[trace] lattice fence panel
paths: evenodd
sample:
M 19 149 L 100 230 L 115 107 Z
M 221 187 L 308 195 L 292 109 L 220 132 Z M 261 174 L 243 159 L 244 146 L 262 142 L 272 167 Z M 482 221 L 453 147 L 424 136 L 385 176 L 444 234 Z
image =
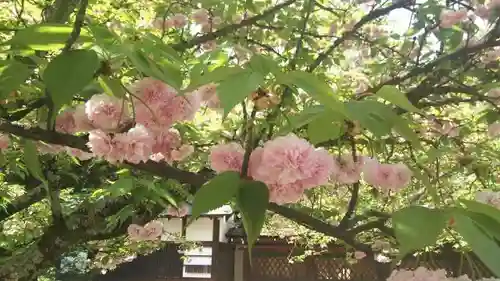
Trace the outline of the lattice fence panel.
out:
M 287 257 L 271 256 L 264 256 L 260 257 L 254 257 L 253 260 L 252 272 L 252 276 L 258 279 L 254 280 L 260 280 L 257 278 L 267 279 L 290 280 L 296 277 L 293 264 L 289 263 Z
M 314 268 L 316 272 L 316 280 L 351 280 L 353 272 L 350 266 L 345 260 L 332 258 L 328 259 L 324 258 L 316 258 L 313 260 L 314 266 L 315 264 Z

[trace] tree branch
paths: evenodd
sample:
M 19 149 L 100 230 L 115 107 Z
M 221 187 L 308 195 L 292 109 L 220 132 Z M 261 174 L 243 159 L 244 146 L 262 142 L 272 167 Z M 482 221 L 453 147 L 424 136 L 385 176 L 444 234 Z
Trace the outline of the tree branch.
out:
M 228 35 L 241 28 L 247 26 L 254 24 L 260 20 L 265 19 L 266 17 L 270 16 L 284 8 L 291 5 L 298 0 L 288 0 L 271 8 L 265 11 L 261 14 L 255 16 L 244 20 L 239 23 L 226 26 L 214 32 L 208 33 L 204 35 L 194 38 L 189 41 L 171 45 L 172 48 L 178 51 L 183 51 L 190 48 L 221 37 Z
M 395 1 L 396 3 L 384 8 L 376 9 L 371 12 L 363 17 L 362 17 L 360 21 L 356 23 L 352 29 L 343 33 L 342 36 L 335 40 L 335 42 L 324 52 L 319 54 L 313 63 L 309 66 L 307 71 L 311 72 L 321 65 L 322 62 L 341 44 L 357 32 L 362 26 L 371 21 L 378 18 L 388 14 L 392 11 L 396 9 L 401 8 L 410 3 L 410 0 L 403 0 L 399 1 Z

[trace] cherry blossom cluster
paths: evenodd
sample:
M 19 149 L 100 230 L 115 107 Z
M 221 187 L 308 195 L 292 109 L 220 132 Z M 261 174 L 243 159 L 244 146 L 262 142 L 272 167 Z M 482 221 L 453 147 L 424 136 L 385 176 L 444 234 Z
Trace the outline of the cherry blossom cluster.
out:
M 208 10 L 202 8 L 194 11 L 191 15 L 190 18 L 193 22 L 200 25 L 202 32 L 208 33 L 213 31 L 213 29 L 218 27 L 222 23 L 222 19 L 217 16 L 212 16 Z M 189 21 L 189 17 L 183 14 L 178 13 L 168 18 L 158 18 L 152 21 L 152 26 L 155 28 L 165 30 L 173 28 L 179 29 L 183 28 L 187 25 Z M 210 51 L 216 49 L 216 42 L 214 40 L 206 42 L 202 45 L 203 49 Z M 232 19 L 235 23 L 239 23 L 243 20 L 243 16 L 236 16 Z
M 257 148 L 250 154 L 249 165 L 247 175 L 254 180 L 261 181 L 267 185 L 270 193 L 270 201 L 278 204 L 293 203 L 299 201 L 304 193 L 308 189 L 327 184 L 331 179 L 339 183 L 346 184 L 354 183 L 360 180 L 362 172 L 366 182 L 379 188 L 385 192 L 397 191 L 410 183 L 412 172 L 403 164 L 382 164 L 373 159 L 359 157 L 355 161 L 351 155 L 346 155 L 339 157 L 332 157 L 325 149 L 315 148 L 308 142 L 292 134 L 267 141 L 262 147 Z M 212 169 L 219 173 L 226 171 L 232 171 L 241 172 L 244 156 L 244 149 L 238 144 L 233 142 L 226 144 L 221 144 L 213 147 L 210 154 L 210 164 Z
M 177 208 L 171 205 L 167 208 L 167 215 L 174 217 L 184 217 L 188 215 L 190 211 L 190 205 L 186 203 L 182 203 Z
M 387 279 L 387 281 L 418 281 L 422 280 L 437 281 L 472 281 L 467 275 L 462 275 L 458 277 L 447 277 L 445 269 L 434 270 L 430 270 L 424 267 L 419 267 L 414 270 L 410 270 L 404 269 L 394 270 L 391 274 Z M 496 278 L 483 278 L 478 281 L 495 281 L 500 279 Z
M 0 133 L 0 151 L 8 148 L 10 144 L 10 139 L 8 135 Z
M 483 19 L 488 20 L 492 12 L 496 9 L 500 7 L 500 0 L 493 0 L 489 1 L 488 0 L 486 5 L 480 4 L 475 5 L 474 12 L 470 12 L 464 8 L 456 11 L 450 10 L 443 10 L 440 15 L 440 27 L 445 28 L 450 28 L 455 25 L 468 19 L 473 19 L 477 16 Z
M 499 209 L 500 209 L 500 192 L 496 192 L 489 190 L 483 190 L 485 191 L 481 191 L 477 192 L 475 197 L 476 201 L 486 204 L 490 205 Z
M 127 232 L 130 239 L 134 241 L 153 241 L 158 239 L 163 233 L 163 224 L 157 220 L 153 220 L 146 224 L 147 225 L 141 226 L 136 224 L 132 224 L 128 226 Z
M 187 157 L 193 152 L 194 148 L 189 145 L 182 145 L 181 137 L 178 131 L 172 128 L 173 123 L 191 120 L 202 104 L 215 108 L 220 105 L 215 90 L 217 85 L 213 84 L 204 85 L 192 92 L 181 95 L 175 89 L 159 80 L 147 77 L 134 83 L 130 88 L 132 103 L 127 102 L 126 100 L 104 94 L 98 94 L 91 97 L 86 103 L 63 111 L 56 117 L 56 130 L 61 133 L 72 134 L 83 132 L 89 132 L 89 140 L 88 147 L 92 150 L 91 154 L 78 150 L 52 145 L 40 144 L 40 151 L 44 153 L 57 153 L 64 151 L 83 160 L 87 160 L 94 156 L 104 159 L 112 163 L 120 163 L 125 161 L 133 163 L 145 162 L 149 160 L 166 162 L 181 161 Z M 134 126 L 123 132 L 127 127 Z

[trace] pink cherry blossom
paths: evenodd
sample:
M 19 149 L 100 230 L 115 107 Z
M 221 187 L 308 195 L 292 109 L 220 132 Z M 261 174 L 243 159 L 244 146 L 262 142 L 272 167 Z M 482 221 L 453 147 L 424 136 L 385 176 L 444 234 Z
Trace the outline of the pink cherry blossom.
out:
M 334 160 L 333 172 L 331 176 L 331 179 L 342 184 L 352 184 L 359 181 L 361 177 L 362 163 L 360 160 L 354 161 L 352 155 L 347 154 L 340 157 L 336 157 Z
M 127 105 L 124 101 L 119 99 L 115 97 L 104 94 L 98 94 L 93 96 L 86 102 L 85 107 L 85 112 L 88 118 L 92 123 L 94 127 L 107 131 L 110 131 L 118 129 L 120 125 L 125 124 L 129 119 L 129 113 Z
M 185 203 L 181 203 L 178 207 L 178 208 L 175 207 L 170 205 L 167 210 L 167 214 L 173 217 L 184 217 L 188 215 L 190 210 L 190 208 L 189 204 Z
M 391 185 L 392 190 L 397 190 L 402 188 L 406 186 L 410 183 L 413 173 L 405 164 L 402 163 L 392 164 L 392 170 L 393 172 L 390 179 L 391 183 L 392 187 Z
M 306 179 L 315 173 L 314 168 L 311 164 L 317 163 L 318 152 L 321 156 L 324 153 L 315 151 L 314 147 L 305 140 L 300 138 L 290 133 L 289 135 L 277 138 L 264 144 L 259 168 L 251 174 L 256 179 L 268 183 L 274 183 L 285 184 L 292 183 Z M 330 156 L 330 171 L 333 169 L 333 160 Z M 329 174 L 322 179 L 324 184 L 328 181 Z
M 191 120 L 199 109 L 201 105 L 201 96 L 197 91 L 183 95 L 178 95 L 175 89 L 160 81 L 152 78 L 144 78 L 134 84 L 131 88 L 137 98 L 134 102 L 135 106 L 135 120 L 149 129 L 163 129 L 168 128 L 174 123 L 178 121 Z
M 481 18 L 486 19 L 488 19 L 490 15 L 490 11 L 489 8 L 484 5 L 478 5 L 475 10 L 475 14 Z
M 201 24 L 205 24 L 209 22 L 209 16 L 210 18 L 209 12 L 205 9 L 198 9 L 192 14 L 192 18 L 195 23 Z
M 68 108 L 61 112 L 56 116 L 55 124 L 55 128 L 57 132 L 69 134 L 72 134 L 76 132 L 76 126 L 74 116 L 75 110 L 72 108 Z
M 213 147 L 212 148 L 209 156 L 211 168 L 218 173 L 221 173 L 227 171 L 231 171 L 240 172 L 242 167 L 244 155 L 244 149 L 238 144 L 234 142 L 224 144 L 220 144 Z
M 360 260 L 366 257 L 366 253 L 365 253 L 361 251 L 355 251 L 354 253 L 354 257 L 356 260 Z
M 198 91 L 202 101 L 207 105 L 207 107 L 214 109 L 220 108 L 220 101 L 216 93 L 216 91 L 217 85 L 213 83 L 209 83 L 209 84 L 204 85 L 197 89 L 196 91 Z
M 256 180 L 264 182 L 268 186 L 270 193 L 270 201 L 280 204 L 296 202 L 301 198 L 303 193 L 306 189 L 327 183 L 334 166 L 333 159 L 326 150 L 320 149 L 316 149 L 309 143 L 305 140 L 299 138 L 292 134 L 285 136 L 266 142 L 262 148 L 258 148 L 252 152 L 249 163 L 249 176 Z
M 0 133 L 0 150 L 4 150 L 8 148 L 10 143 L 10 139 L 8 135 Z
M 488 136 L 492 138 L 497 137 L 499 134 L 500 136 L 500 123 L 498 122 L 494 123 L 493 123 L 488 126 Z
M 176 150 L 173 150 L 171 154 L 172 160 L 177 161 L 181 161 L 190 156 L 194 151 L 194 147 L 191 145 L 185 145 L 187 144 L 183 145 Z
M 167 130 L 162 130 L 152 131 L 153 135 L 153 139 L 152 154 L 151 159 L 157 162 L 162 161 L 166 161 L 167 163 L 171 163 L 173 159 L 172 158 L 172 152 L 177 149 L 181 146 L 181 138 L 179 132 L 175 129 L 171 129 Z
M 136 125 L 135 127 L 130 129 L 126 134 L 119 134 L 114 136 L 118 143 L 122 143 L 126 144 L 126 151 L 125 160 L 132 163 L 136 164 L 148 161 L 150 156 L 151 156 L 154 143 L 154 139 L 152 134 L 142 125 Z
M 442 11 L 440 17 L 440 27 L 445 28 L 450 28 L 454 25 L 460 22 L 465 20 L 467 17 L 467 12 L 469 12 L 465 9 L 462 9 L 457 11 L 445 10 Z
M 165 102 L 167 100 L 173 99 L 177 95 L 177 91 L 172 87 L 157 79 L 149 77 L 147 77 L 137 81 L 130 87 L 130 91 L 138 98 L 140 103 L 144 103 L 150 106 Z
M 301 199 L 303 195 L 305 190 L 301 184 L 295 183 L 283 185 L 279 184 L 267 184 L 269 191 L 269 201 L 280 205 L 284 204 L 293 203 L 297 203 Z
M 145 229 L 141 226 L 136 224 L 132 224 L 128 226 L 127 231 L 129 238 L 134 241 L 141 241 L 146 239 L 147 237 L 147 233 Z
M 175 15 L 171 17 L 171 19 L 173 27 L 178 28 L 182 28 L 187 25 L 187 21 L 188 21 L 186 16 L 182 14 L 175 14 Z
M 89 133 L 89 141 L 87 144 L 90 149 L 95 156 L 102 158 L 106 160 L 111 163 L 117 163 L 125 161 L 127 155 L 127 151 L 128 147 L 127 138 L 123 137 L 123 134 L 116 134 L 114 137 L 108 134 L 101 130 L 94 130 Z
M 155 240 L 163 234 L 163 224 L 160 222 L 156 220 L 155 220 L 148 222 L 144 227 L 144 229 L 146 233 L 146 240 Z
M 398 191 L 409 184 L 412 176 L 411 170 L 405 165 L 401 163 L 395 164 L 382 164 L 377 161 L 378 160 L 370 159 L 366 160 L 362 170 L 363 172 L 363 178 L 367 183 L 379 188 L 381 188 L 383 192 Z
M 90 159 L 94 157 L 95 156 L 91 153 L 89 153 L 79 149 L 68 147 L 66 147 L 66 152 L 70 155 L 82 161 L 85 161 Z
M 447 281 L 448 279 L 446 275 L 446 270 L 441 269 L 434 271 L 423 267 L 419 267 L 414 270 L 408 270 L 404 269 L 394 270 L 391 274 L 387 279 L 387 281 L 419 281 L 423 280 L 434 281 Z

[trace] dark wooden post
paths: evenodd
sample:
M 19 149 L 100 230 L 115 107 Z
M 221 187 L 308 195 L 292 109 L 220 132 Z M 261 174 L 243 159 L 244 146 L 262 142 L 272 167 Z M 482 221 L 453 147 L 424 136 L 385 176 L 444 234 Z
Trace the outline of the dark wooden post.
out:
M 181 228 L 181 236 L 182 238 L 186 238 L 186 234 L 187 228 L 186 229 L 187 221 L 187 217 L 182 217 Z
M 214 281 L 221 281 L 219 277 L 219 272 L 223 269 L 219 268 L 221 266 L 219 262 L 220 244 L 220 221 L 218 217 L 213 217 L 212 245 L 211 274 L 211 280 Z

